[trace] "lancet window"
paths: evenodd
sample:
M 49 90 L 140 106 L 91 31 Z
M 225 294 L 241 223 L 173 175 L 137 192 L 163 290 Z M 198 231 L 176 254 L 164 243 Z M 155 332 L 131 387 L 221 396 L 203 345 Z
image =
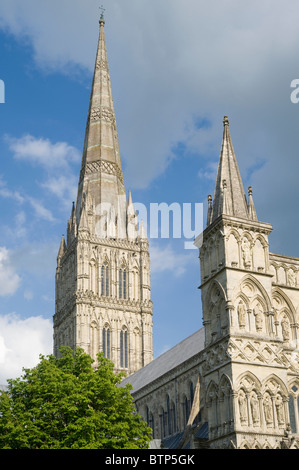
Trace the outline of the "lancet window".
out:
M 128 298 L 127 297 L 127 271 L 124 267 L 119 270 L 119 298 L 124 299 Z
M 109 359 L 111 358 L 111 333 L 110 329 L 108 325 L 105 325 L 105 326 L 102 331 L 102 347 L 104 356 Z
M 120 333 L 120 367 L 123 368 L 128 368 L 128 333 L 126 328 L 124 326 Z
M 110 290 L 110 284 L 109 271 L 109 267 L 107 262 L 106 262 L 102 265 L 101 270 L 101 295 L 104 296 L 109 296 Z

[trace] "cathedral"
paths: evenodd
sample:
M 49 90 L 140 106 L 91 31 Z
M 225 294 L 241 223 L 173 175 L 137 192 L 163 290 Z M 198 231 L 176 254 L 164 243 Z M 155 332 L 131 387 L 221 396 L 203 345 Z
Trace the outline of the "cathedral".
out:
M 100 21 L 100 32 L 89 106 L 78 191 L 67 226 L 67 238 L 62 237 L 57 259 L 56 282 L 56 303 L 54 319 L 54 354 L 58 355 L 60 346 L 80 347 L 93 357 L 100 351 L 114 363 L 116 372 L 126 372 L 122 385 L 130 383 L 137 412 L 148 422 L 153 432 L 152 448 L 181 449 L 294 449 L 299 448 L 299 352 L 297 345 L 299 330 L 299 259 L 270 252 L 268 238 L 273 226 L 258 220 L 250 186 L 246 197 L 232 142 L 228 117 L 223 118 L 223 136 L 213 198 L 208 196 L 207 228 L 195 240 L 200 260 L 203 327 L 165 353 L 153 360 L 152 332 L 153 312 L 151 297 L 149 243 L 142 221 L 138 221 L 130 192 L 127 200 L 124 184 L 104 34 L 104 18 L 102 14 Z

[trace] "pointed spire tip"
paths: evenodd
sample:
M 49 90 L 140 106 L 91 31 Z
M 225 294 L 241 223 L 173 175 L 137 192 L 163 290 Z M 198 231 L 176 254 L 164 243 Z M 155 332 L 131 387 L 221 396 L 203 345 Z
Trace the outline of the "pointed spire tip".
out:
M 224 126 L 227 126 L 225 125 L 229 126 L 229 121 L 227 116 L 225 114 L 223 121 Z

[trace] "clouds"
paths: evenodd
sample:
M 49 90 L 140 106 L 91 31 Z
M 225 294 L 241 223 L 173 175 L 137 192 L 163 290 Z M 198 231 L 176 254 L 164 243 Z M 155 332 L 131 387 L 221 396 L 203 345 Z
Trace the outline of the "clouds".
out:
M 197 152 L 199 158 L 198 169 L 203 165 L 203 159 L 217 158 L 219 151 L 219 132 L 223 115 L 228 114 L 233 125 L 241 168 L 246 171 L 249 164 L 268 154 L 277 133 L 295 159 L 294 149 L 299 140 L 289 136 L 287 125 L 278 123 L 276 115 L 288 115 L 288 124 L 296 111 L 289 108 L 289 86 L 296 73 L 298 32 L 297 19 L 299 7 L 295 0 L 289 0 L 287 9 L 267 0 L 245 4 L 235 0 L 206 2 L 191 0 L 183 8 L 180 0 L 165 0 L 162 4 L 156 0 L 149 2 L 111 0 L 105 14 L 106 22 L 105 29 L 122 155 L 125 162 L 125 177 L 129 188 L 147 188 L 156 177 L 162 174 L 173 160 L 173 150 L 178 142 L 184 142 L 188 151 Z M 53 0 L 42 4 L 36 0 L 11 0 L 0 5 L 1 25 L 18 38 L 25 39 L 33 47 L 35 63 L 38 67 L 57 72 L 77 74 L 85 70 L 91 73 L 93 69 L 98 30 L 96 19 L 99 15 L 97 1 Z M 190 133 L 189 124 L 197 116 L 210 119 L 211 128 Z M 248 147 L 248 141 L 255 142 L 263 128 L 263 145 Z M 277 164 L 276 171 L 280 170 L 280 154 L 275 147 L 271 157 Z M 290 126 L 295 130 L 296 121 Z
M 16 292 L 20 285 L 21 280 L 19 276 L 16 272 L 11 260 L 11 254 L 9 250 L 5 247 L 0 247 L 0 297 L 3 296 L 12 295 Z
M 38 138 L 28 134 L 19 138 L 8 136 L 5 137 L 9 149 L 16 161 L 26 163 L 38 167 L 44 171 L 44 181 L 39 181 L 39 185 L 44 191 L 44 196 L 50 194 L 59 199 L 61 204 L 69 208 L 72 201 L 76 198 L 77 184 L 77 176 L 73 173 L 72 164 L 78 164 L 81 158 L 80 152 L 74 147 L 65 142 L 57 142 L 53 143 L 47 138 Z M 53 223 L 56 219 L 49 209 L 43 206 L 41 200 L 25 195 L 21 195 L 17 192 L 8 189 L 2 180 L 2 188 L 0 180 L 0 194 L 4 197 L 10 197 L 21 202 L 28 201 L 34 210 L 37 217 Z
M 88 67 L 92 59 L 94 62 L 94 56 L 91 51 L 85 51 L 83 37 L 88 40 L 92 34 L 92 26 L 93 20 L 99 12 L 98 7 L 98 3 L 90 0 L 86 0 L 84 4 L 79 0 L 54 0 L 42 3 L 36 0 L 27 0 L 25 4 L 22 0 L 14 0 L 10 2 L 2 2 L 0 6 L 1 17 L 0 24 L 1 26 L 24 42 L 31 45 L 36 64 L 48 70 L 59 68 L 63 70 L 67 70 L 71 69 L 72 73 L 77 73 L 74 65 L 79 63 L 84 67 Z M 67 29 L 70 34 L 65 35 L 64 31 Z M 84 30 L 84 35 L 77 33 Z M 96 30 L 94 33 L 96 38 Z
M 80 155 L 77 149 L 69 145 L 65 142 L 52 143 L 48 138 L 36 138 L 31 135 L 26 135 L 20 138 L 15 138 L 7 136 L 10 151 L 13 153 L 13 157 L 17 160 L 22 160 L 34 164 L 40 165 L 40 166 L 49 170 L 64 168 L 69 168 L 69 163 L 78 162 L 80 159 Z
M 150 247 L 151 269 L 151 273 L 155 275 L 166 271 L 170 271 L 174 277 L 179 277 L 183 275 L 186 271 L 188 264 L 193 262 L 195 258 L 193 250 L 191 249 L 192 253 L 186 250 L 180 253 L 172 246 L 170 242 L 164 247 L 151 243 Z
M 41 316 L 31 317 L 24 319 L 15 314 L 5 315 L 0 315 L 0 385 L 5 385 L 7 379 L 19 377 L 22 373 L 22 368 L 32 368 L 39 362 L 39 354 L 47 355 L 52 353 L 52 324 L 50 320 L 42 318 Z

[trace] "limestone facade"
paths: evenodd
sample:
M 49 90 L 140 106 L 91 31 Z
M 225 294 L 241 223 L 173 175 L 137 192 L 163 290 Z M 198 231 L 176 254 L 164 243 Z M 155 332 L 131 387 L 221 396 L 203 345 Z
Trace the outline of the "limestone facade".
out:
M 299 350 L 298 346 L 299 326 L 299 287 L 298 283 L 299 259 L 271 253 L 268 238 L 273 228 L 269 223 L 258 222 L 250 187 L 246 199 L 230 135 L 228 120 L 225 116 L 223 137 L 213 202 L 210 195 L 206 228 L 195 243 L 200 242 L 201 291 L 203 314 L 203 329 L 198 332 L 197 343 L 190 358 L 181 353 L 181 361 L 174 367 L 143 387 L 137 377 L 143 375 L 141 370 L 124 381 L 132 383 L 137 408 L 146 420 L 150 416 L 150 424 L 154 423 L 154 438 L 163 440 L 164 444 L 183 448 L 189 441 L 191 447 L 230 448 L 299 448 Z M 159 358 L 153 361 L 148 367 L 159 369 Z M 188 392 L 190 384 L 196 389 L 193 395 Z M 182 352 L 190 339 L 181 343 Z M 170 359 L 175 352 L 173 348 L 167 354 Z M 184 408 L 185 396 L 191 405 Z M 204 342 L 199 338 L 204 332 Z M 188 410 L 188 417 L 183 413 Z

